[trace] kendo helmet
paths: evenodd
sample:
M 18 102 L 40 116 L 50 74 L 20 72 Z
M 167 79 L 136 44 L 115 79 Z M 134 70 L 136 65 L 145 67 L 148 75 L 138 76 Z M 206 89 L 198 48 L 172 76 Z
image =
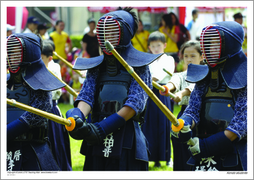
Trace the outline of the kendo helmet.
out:
M 224 62 L 242 51 L 241 49 L 243 41 L 244 41 L 244 31 L 241 25 L 238 23 L 234 21 L 226 21 L 222 22 L 218 22 L 210 25 L 203 28 L 202 32 L 200 36 L 200 44 L 201 48 L 204 58 L 205 62 L 211 67 L 215 67 L 215 66 Z
M 137 30 L 138 26 L 138 19 L 134 12 L 131 12 L 132 8 L 125 8 L 123 9 L 119 8 L 118 10 L 108 13 L 102 16 L 98 21 L 96 29 L 97 33 L 97 38 L 101 48 L 104 54 L 96 57 L 88 58 L 77 58 L 74 65 L 73 69 L 80 70 L 87 70 L 98 66 L 102 63 L 105 58 L 104 57 L 108 55 L 112 55 L 112 53 L 108 51 L 104 44 L 107 39 L 110 42 L 118 52 L 123 59 L 132 67 L 140 67 L 148 65 L 154 61 L 158 58 L 163 55 L 163 53 L 157 54 L 153 54 L 139 51 L 132 46 L 131 41 L 135 34 Z
M 137 17 L 134 12 L 130 12 L 132 8 L 127 8 L 123 9 L 119 8 L 121 9 L 106 14 L 99 19 L 97 25 L 96 29 L 97 33 L 97 38 L 101 48 L 102 48 L 102 51 L 108 55 L 109 55 L 113 54 L 109 52 L 105 46 L 105 41 L 107 40 L 113 45 L 115 49 L 119 49 L 128 47 L 131 41 L 131 40 L 134 36 L 138 27 L 138 21 Z
M 7 82 L 12 75 L 14 76 L 20 74 L 20 71 L 23 79 L 32 89 L 37 90 L 39 89 L 48 91 L 58 89 L 66 85 L 61 82 L 53 75 L 48 71 L 44 63 L 41 58 L 42 40 L 38 35 L 31 33 L 17 33 L 13 34 L 7 38 L 7 67 L 10 71 L 10 75 L 11 76 L 7 76 Z
M 24 66 L 25 66 L 29 64 L 33 64 L 38 62 L 39 60 L 40 62 L 41 54 L 41 41 L 39 36 L 31 34 L 20 34 L 16 33 L 18 34 L 13 34 L 7 38 L 7 67 L 11 73 L 17 73 L 23 65 Z M 27 49 L 29 50 L 27 53 Z

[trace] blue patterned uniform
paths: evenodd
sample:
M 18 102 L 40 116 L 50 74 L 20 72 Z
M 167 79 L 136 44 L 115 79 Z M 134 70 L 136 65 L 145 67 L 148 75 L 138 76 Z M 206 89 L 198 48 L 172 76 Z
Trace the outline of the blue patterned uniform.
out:
M 129 90 L 128 98 L 125 103 L 124 105 L 131 107 L 136 113 L 137 114 L 141 113 L 144 109 L 148 96 L 146 93 L 137 82 L 133 77 L 131 83 Z M 93 108 L 94 98 L 94 97 L 96 90 L 96 80 L 98 76 L 99 71 L 98 67 L 97 69 L 89 70 L 87 74 L 86 80 L 85 80 L 82 88 L 76 100 L 76 101 L 80 101 L 81 100 L 87 103 Z M 141 79 L 147 84 L 149 88 L 152 88 L 151 76 L 148 67 L 143 67 L 141 68 L 135 68 L 134 70 Z
M 52 97 L 51 92 L 41 91 L 42 90 L 35 91 L 31 90 L 31 96 L 29 106 L 45 111 L 50 113 L 52 108 L 52 100 L 51 102 Z M 47 119 L 43 117 L 30 112 L 26 111 L 19 117 L 23 120 L 30 126 L 33 127 L 42 127 L 47 126 L 48 121 Z
M 212 170 L 241 170 L 239 169 L 247 170 L 247 145 L 246 147 L 247 139 L 247 87 L 239 89 L 235 90 L 230 89 L 233 93 L 235 101 L 234 106 L 234 111 L 233 116 L 231 120 L 226 129 L 236 134 L 239 140 L 234 141 L 235 148 L 237 148 L 238 160 L 232 160 L 232 156 L 230 161 L 226 160 L 228 165 L 225 165 L 225 161 L 223 165 L 224 166 L 219 169 L 209 166 L 219 164 L 220 160 L 226 157 L 213 157 L 205 158 L 200 161 L 200 165 L 193 167 L 193 170 L 198 171 L 204 171 L 205 169 Z M 202 81 L 197 83 L 192 93 L 191 94 L 189 104 L 183 114 L 183 116 L 189 116 L 194 120 L 196 125 L 203 121 L 201 116 L 200 118 L 200 113 L 202 105 L 202 98 L 205 92 L 206 86 L 206 82 Z M 236 162 L 238 162 L 238 166 L 234 167 L 237 169 L 226 169 L 231 167 L 234 168 L 233 165 Z M 221 111 L 218 108 L 217 111 Z M 205 166 L 204 164 L 208 162 Z
M 85 160 L 84 170 L 148 170 L 148 157 L 147 148 L 145 137 L 141 131 L 139 123 L 131 119 L 127 121 L 125 126 L 121 128 L 118 132 L 114 132 L 114 147 L 110 153 L 113 157 L 103 157 L 102 149 L 104 144 L 97 146 L 89 146 L 84 140 L 81 149 L 81 153 L 86 156 L 86 162 Z M 137 116 L 139 114 L 144 110 L 148 96 L 134 78 L 131 78 L 130 86 L 128 92 L 128 96 L 123 106 L 128 106 L 135 110 Z M 94 97 L 96 90 L 96 83 L 99 76 L 99 68 L 94 68 L 88 71 L 87 76 L 82 88 L 76 100 L 74 105 L 79 101 L 83 101 L 89 104 L 93 108 L 95 101 Z M 151 75 L 148 66 L 137 68 L 134 69 L 137 74 L 148 86 L 150 88 L 152 88 Z M 103 166 L 104 162 L 110 163 L 110 165 Z M 92 119 L 88 119 L 89 122 Z
M 65 85 L 49 72 L 41 58 L 42 40 L 40 37 L 32 33 L 17 33 L 7 37 L 7 67 L 10 72 L 7 76 L 7 98 L 12 99 L 40 110 L 50 113 L 52 110 L 52 96 L 50 91 L 64 87 Z M 27 111 L 12 105 L 7 105 L 7 171 L 51 171 L 60 170 L 54 158 L 49 146 L 48 135 L 48 119 L 39 115 Z
M 19 136 L 18 140 L 8 141 L 7 146 L 7 171 L 32 170 L 40 171 L 42 170 L 46 170 L 50 171 L 55 170 L 59 170 L 55 160 L 49 147 L 49 143 L 47 138 L 48 120 L 44 117 L 35 114 L 27 111 L 26 111 L 18 118 L 25 122 L 29 127 L 29 131 L 25 133 L 25 136 Z M 51 92 L 39 90 L 35 91 L 29 87 L 27 87 L 30 95 L 29 106 L 39 109 L 46 112 L 51 112 L 52 106 L 51 96 Z M 10 115 L 7 118 L 11 120 L 17 118 Z M 33 133 L 33 136 L 28 135 Z M 7 93 L 7 97 L 9 96 Z
M 241 48 L 244 37 L 244 32 L 241 25 L 233 21 L 223 21 L 214 23 L 203 28 L 200 38 L 200 45 L 206 65 L 197 65 L 189 64 L 188 67 L 186 82 L 197 83 L 191 94 L 189 104 L 181 117 L 185 122 L 185 126 L 191 125 L 194 120 L 196 132 L 196 136 L 190 144 L 189 149 L 193 158 L 188 163 L 194 166 L 193 170 L 200 171 L 226 171 L 247 170 L 247 58 Z M 189 137 L 192 135 L 189 132 Z
M 148 96 L 138 83 L 123 66 L 106 46 L 112 45 L 119 54 L 149 88 L 152 89 L 152 80 L 148 65 L 163 55 L 161 54 L 152 54 L 138 51 L 131 45 L 131 40 L 134 36 L 137 29 L 137 16 L 131 10 L 131 8 L 120 9 L 103 15 L 99 20 L 97 26 L 97 38 L 104 55 L 91 58 L 77 58 L 73 69 L 82 70 L 88 70 L 87 76 L 79 95 L 74 103 L 75 108 L 67 111 L 66 116 L 73 117 L 78 122 L 80 117 L 84 119 L 81 115 L 89 116 L 88 120 L 80 127 L 69 133 L 74 139 L 84 139 L 80 152 L 86 156 L 84 170 L 148 170 L 148 148 L 145 137 L 141 131 L 139 122 L 143 120 L 142 116 Z M 91 117 L 87 114 L 82 114 L 81 110 L 82 106 L 78 106 L 80 100 L 81 101 L 92 108 Z M 108 27 L 112 28 L 109 34 Z M 134 116 L 130 117 L 129 111 Z M 118 36 L 119 40 L 115 41 Z

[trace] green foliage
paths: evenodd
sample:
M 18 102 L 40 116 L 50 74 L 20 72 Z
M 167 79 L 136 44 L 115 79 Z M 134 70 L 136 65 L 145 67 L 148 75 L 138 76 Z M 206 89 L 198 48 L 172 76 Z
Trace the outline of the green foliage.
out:
M 83 171 L 83 167 L 85 159 L 85 156 L 81 154 L 80 153 L 80 149 L 82 142 L 82 140 L 76 140 L 70 137 L 71 154 L 72 166 L 73 171 Z M 154 162 L 149 162 L 149 171 L 173 171 L 173 168 L 171 167 L 166 166 L 166 162 L 164 161 L 160 161 L 161 165 L 161 167 L 154 167 Z M 69 109 L 73 108 L 73 105 L 60 103 L 58 105 L 61 111 L 63 116 L 66 118 L 65 114 Z M 180 110 L 180 106 L 176 105 L 174 107 L 174 114 L 176 117 Z M 173 160 L 173 152 L 172 143 L 171 145 L 171 152 L 172 152 L 171 156 L 171 160 Z
M 83 36 L 84 35 L 70 35 L 70 38 L 72 42 L 72 47 L 74 48 L 75 47 L 79 49 L 81 48 L 81 43 Z
M 73 171 L 83 171 L 83 167 L 85 160 L 85 156 L 81 154 L 80 155 L 80 150 L 82 142 L 82 140 L 76 140 L 69 136 L 70 140 L 71 151 L 71 155 L 72 167 Z

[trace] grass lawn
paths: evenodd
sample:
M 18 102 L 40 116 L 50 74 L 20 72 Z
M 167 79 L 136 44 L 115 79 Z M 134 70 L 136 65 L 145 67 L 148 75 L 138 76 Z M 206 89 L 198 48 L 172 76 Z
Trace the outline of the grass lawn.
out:
M 83 140 L 76 140 L 70 137 L 71 154 L 72 164 L 73 171 L 82 171 L 85 159 L 85 158 L 86 157 L 79 153 L 82 141 Z M 161 166 L 160 168 L 156 167 L 152 167 L 154 166 L 154 162 L 149 162 L 149 171 L 173 171 L 173 168 L 171 167 L 166 166 L 166 162 L 165 161 L 161 161 Z M 59 103 L 58 105 L 64 117 L 65 117 L 65 112 L 74 107 L 72 105 L 68 104 Z M 180 107 L 176 105 L 174 107 L 174 115 L 176 116 L 180 110 Z M 172 144 L 171 147 L 171 153 L 172 153 L 171 157 L 173 160 L 173 153 Z

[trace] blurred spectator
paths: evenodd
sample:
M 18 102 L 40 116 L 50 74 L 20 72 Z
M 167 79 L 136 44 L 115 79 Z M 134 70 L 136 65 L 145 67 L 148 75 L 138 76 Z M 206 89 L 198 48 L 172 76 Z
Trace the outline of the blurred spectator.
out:
M 65 23 L 61 20 L 59 20 L 56 22 L 55 29 L 51 34 L 50 32 L 50 39 L 54 42 L 55 46 L 55 52 L 64 59 L 66 60 L 67 58 L 67 54 L 71 52 L 72 48 L 72 44 L 68 34 L 67 33 L 63 31 L 65 27 Z M 54 55 L 53 58 L 53 59 L 55 62 L 59 62 L 60 65 L 61 66 L 63 65 L 62 61 L 60 61 L 60 62 L 58 57 Z M 66 47 L 67 45 L 67 49 Z
M 179 28 L 176 27 L 175 23 L 172 22 L 173 19 L 172 19 L 170 14 L 164 14 L 162 17 L 161 23 L 162 25 L 159 29 L 159 31 L 163 33 L 165 35 L 166 39 L 167 46 L 166 47 L 164 51 L 165 53 L 174 57 L 176 63 L 177 62 L 178 56 L 177 54 L 178 52 L 177 42 L 178 38 Z M 174 20 L 176 20 L 175 18 Z
M 11 35 L 12 34 L 14 29 L 15 29 L 15 26 L 11 26 L 10 24 L 7 24 L 7 37 Z
M 70 82 L 70 87 L 72 87 L 76 92 L 80 92 L 82 85 L 82 84 L 79 79 L 80 75 L 79 77 L 79 73 L 78 75 L 75 71 L 72 71 L 72 80 Z
M 243 21 L 243 17 L 241 13 L 239 12 L 233 15 L 234 21 L 235 21 L 242 25 Z
M 166 46 L 165 52 L 177 52 L 178 50 L 176 43 L 178 38 L 178 35 L 176 31 L 176 27 L 173 23 L 170 14 L 166 14 L 162 16 L 161 24 L 162 26 L 158 30 L 166 35 L 167 44 L 167 48 Z
M 197 21 L 198 17 L 198 10 L 196 9 L 195 8 L 192 12 L 192 20 L 188 23 L 187 28 L 189 30 L 191 38 L 191 40 L 198 40 L 199 38 L 200 32 L 201 34 L 200 29 L 200 25 Z
M 196 83 L 190 83 L 186 81 L 185 80 L 187 76 L 187 70 L 188 64 L 199 64 L 201 63 L 203 59 L 199 41 L 192 41 L 192 40 L 185 43 L 181 46 L 180 53 L 183 58 L 183 62 L 185 66 L 186 70 L 185 68 L 183 72 L 178 72 L 173 74 L 172 78 L 170 80 L 166 85 L 171 92 L 175 94 L 175 97 L 171 99 L 176 102 L 181 109 L 177 117 L 178 118 L 181 116 L 188 105 L 189 99 L 190 99 L 190 95 L 194 88 L 195 84 Z M 186 171 L 190 170 L 190 166 L 187 163 L 190 157 L 190 155 L 188 152 L 188 148 L 187 144 L 181 143 L 179 143 L 172 135 L 171 137 L 173 148 L 173 152 L 174 162 L 173 171 Z M 195 135 L 195 130 L 193 130 L 193 134 Z
M 94 33 L 95 25 L 95 20 L 92 18 L 91 17 L 88 21 L 89 28 L 89 32 L 84 35 L 81 43 L 83 52 L 82 53 L 82 57 L 88 57 L 86 58 L 93 57 L 99 56 L 99 45 L 96 34 Z
M 183 44 L 191 39 L 191 36 L 188 30 L 183 24 L 179 23 L 178 17 L 172 12 L 168 14 L 170 14 L 171 15 L 172 21 L 173 24 L 177 26 L 175 27 L 180 29 L 176 31 L 178 32 L 177 46 L 179 50 L 180 50 L 180 49 Z
M 176 65 L 179 61 L 178 54 L 179 49 L 183 43 L 189 40 L 190 38 L 190 34 L 186 27 L 184 25 L 180 24 L 178 19 L 176 15 L 172 12 L 168 13 L 170 14 L 166 14 L 162 16 L 162 25 L 159 29 L 159 31 L 165 34 L 167 43 L 167 46 L 164 52 L 174 57 L 174 58 Z
M 39 21 L 36 17 L 32 16 L 28 18 L 27 23 L 27 28 L 22 32 L 25 33 L 36 33 L 37 28 L 39 23 Z
M 245 35 L 244 40 L 242 47 L 243 50 L 246 56 L 247 56 L 247 27 L 243 26 L 243 18 L 244 16 L 239 12 L 233 15 L 234 21 L 238 22 L 241 26 L 242 24 L 242 26 L 244 30 Z
M 148 50 L 148 44 L 147 46 L 148 38 L 150 33 L 147 31 L 143 29 L 143 24 L 140 18 L 139 21 L 139 22 L 137 31 L 135 35 L 131 41 L 133 45 L 133 47 L 140 51 L 145 52 L 149 51 Z
M 37 28 L 37 33 L 41 36 L 43 40 L 47 39 L 47 37 L 45 35 L 47 31 L 47 29 L 50 27 L 47 27 L 46 23 L 40 23 Z

